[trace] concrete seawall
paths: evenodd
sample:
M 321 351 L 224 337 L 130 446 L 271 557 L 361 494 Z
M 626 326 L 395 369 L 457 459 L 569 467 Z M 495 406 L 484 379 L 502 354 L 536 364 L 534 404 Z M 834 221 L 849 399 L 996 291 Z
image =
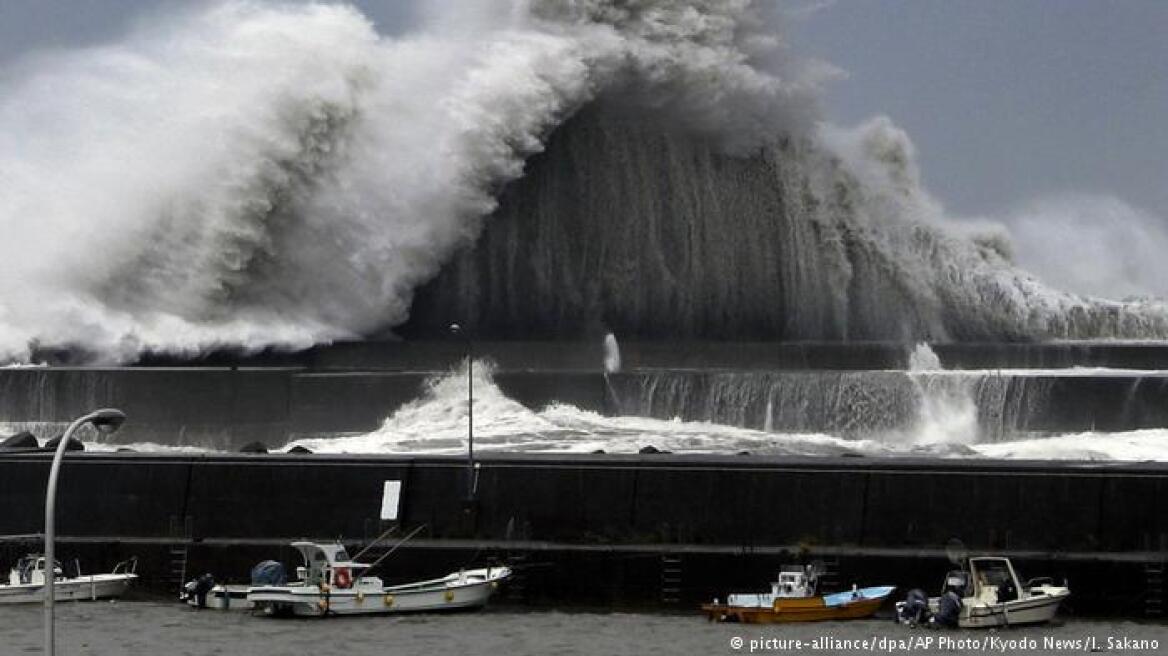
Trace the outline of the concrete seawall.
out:
M 475 505 L 465 506 L 465 462 L 453 457 L 216 456 L 157 456 L 145 454 L 78 454 L 67 459 L 60 488 L 58 530 L 67 544 L 125 544 L 141 553 L 175 544 L 192 545 L 208 559 L 191 567 L 219 566 L 243 573 L 258 552 L 301 537 L 361 542 L 379 534 L 383 482 L 403 481 L 399 519 L 407 526 L 427 525 L 411 556 L 429 565 L 470 555 L 548 563 L 591 562 L 598 570 L 594 583 L 573 582 L 587 589 L 584 599 L 609 599 L 621 589 L 619 562 L 639 558 L 659 569 L 663 557 L 683 556 L 693 565 L 683 599 L 712 597 L 726 580 L 761 586 L 766 580 L 745 580 L 800 555 L 839 559 L 844 574 L 872 581 L 896 574 L 895 584 L 934 587 L 944 568 L 943 547 L 957 537 L 972 551 L 1005 552 L 1026 561 L 1031 575 L 1074 576 L 1077 607 L 1094 612 L 1132 612 L 1143 600 L 1141 566 L 1168 560 L 1168 464 L 1107 465 L 901 459 L 650 456 L 490 456 L 480 459 Z M 0 454 L 0 494 L 8 509 L 0 515 L 0 535 L 40 532 L 48 454 Z M 555 575 L 534 573 L 532 598 L 555 598 Z M 623 601 L 644 602 L 652 583 L 640 582 Z M 1096 577 L 1112 579 L 1097 589 L 1083 589 Z
M 441 371 L 389 372 L 312 372 L 295 368 L 25 368 L 0 370 L 0 423 L 36 429 L 43 440 L 60 432 L 71 419 L 97 407 L 119 407 L 132 418 L 118 434 L 118 443 L 151 442 L 168 445 L 188 445 L 232 451 L 256 439 L 276 448 L 293 436 L 371 431 L 400 406 L 423 395 L 426 382 Z M 606 387 L 602 374 L 594 372 L 552 371 L 530 372 L 498 372 L 494 381 L 506 395 L 530 407 L 540 407 L 557 400 L 600 412 L 606 408 Z
M 607 381 L 598 370 L 498 370 L 493 379 L 505 395 L 538 410 L 554 400 L 596 412 L 704 420 L 748 427 L 851 435 L 910 426 L 924 388 L 937 385 L 967 384 L 986 440 L 1033 432 L 1115 431 L 1168 426 L 1168 375 L 1128 373 L 1117 375 L 989 375 L 962 383 L 950 377 L 921 374 L 915 383 L 902 373 L 817 371 L 717 372 L 682 370 L 646 370 L 615 374 Z M 297 436 L 370 432 L 404 404 L 423 396 L 427 381 L 442 371 L 316 371 L 297 368 L 141 368 L 46 368 L 0 369 L 0 422 L 14 430 L 28 427 L 45 439 L 59 433 L 69 420 L 99 406 L 118 406 L 132 418 L 117 437 L 119 443 L 148 442 L 232 451 L 256 439 L 274 448 Z M 868 407 L 852 401 L 876 398 Z

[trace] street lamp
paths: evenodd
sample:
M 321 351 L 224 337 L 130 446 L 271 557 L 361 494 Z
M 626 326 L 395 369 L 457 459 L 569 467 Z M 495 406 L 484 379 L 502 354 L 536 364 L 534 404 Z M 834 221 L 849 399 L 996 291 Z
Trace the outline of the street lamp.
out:
M 473 501 L 474 497 L 474 460 L 473 437 L 473 351 L 471 338 L 469 330 L 464 332 L 458 323 L 452 323 L 449 328 L 452 334 L 465 336 L 465 354 L 467 363 L 468 403 L 468 439 L 467 462 L 467 494 L 466 498 L 468 502 Z
M 125 420 L 125 414 L 119 410 L 106 408 L 92 412 L 75 420 L 69 425 L 57 446 L 50 471 L 46 494 L 45 513 L 45 546 L 44 550 L 45 572 L 44 618 L 45 624 L 45 655 L 52 656 L 55 652 L 54 596 L 55 572 L 55 556 L 54 551 L 55 529 L 55 502 L 58 477 L 63 455 L 75 431 L 87 424 L 91 424 L 100 432 L 107 435 L 116 432 Z

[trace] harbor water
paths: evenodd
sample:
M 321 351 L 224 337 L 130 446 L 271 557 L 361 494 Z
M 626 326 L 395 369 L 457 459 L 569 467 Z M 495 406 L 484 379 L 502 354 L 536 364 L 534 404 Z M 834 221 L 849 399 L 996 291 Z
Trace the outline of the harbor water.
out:
M 1096 652 L 1163 653 L 1168 647 L 1168 624 L 1072 619 L 1048 626 L 1015 628 L 992 631 L 946 631 L 903 627 L 887 619 L 766 626 L 709 623 L 697 612 L 690 614 L 639 614 L 615 612 L 521 611 L 497 605 L 484 612 L 441 615 L 428 614 L 371 618 L 275 619 L 238 612 L 199 611 L 171 602 L 122 601 L 60 604 L 57 609 L 57 653 L 73 656 L 221 656 L 290 656 L 343 653 L 349 656 L 432 653 L 469 655 L 686 654 L 814 653 L 819 654 L 898 653 L 1022 653 L 1045 654 Z M 0 634 L 0 654 L 11 655 L 40 653 L 43 638 L 41 606 L 29 605 L 7 608 Z

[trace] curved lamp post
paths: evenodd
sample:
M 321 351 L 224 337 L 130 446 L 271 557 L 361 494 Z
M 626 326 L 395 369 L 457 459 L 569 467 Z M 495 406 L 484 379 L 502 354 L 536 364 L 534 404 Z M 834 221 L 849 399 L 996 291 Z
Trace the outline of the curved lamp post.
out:
M 54 542 L 55 538 L 55 498 L 60 467 L 64 453 L 75 431 L 87 424 L 91 424 L 100 432 L 108 435 L 116 432 L 126 418 L 124 413 L 119 410 L 106 408 L 92 412 L 73 421 L 68 427 L 58 445 L 51 466 L 46 494 L 45 515 L 45 546 L 44 550 L 45 570 L 44 620 L 45 624 L 45 655 L 52 656 L 55 652 L 54 598 L 55 570 Z
M 475 495 L 474 490 L 474 458 L 473 435 L 473 354 L 472 343 L 469 330 L 464 332 L 458 323 L 452 323 L 449 328 L 452 334 L 465 336 L 465 351 L 468 373 L 467 381 L 468 385 L 468 440 L 467 463 L 467 493 L 466 498 L 468 502 L 473 501 Z

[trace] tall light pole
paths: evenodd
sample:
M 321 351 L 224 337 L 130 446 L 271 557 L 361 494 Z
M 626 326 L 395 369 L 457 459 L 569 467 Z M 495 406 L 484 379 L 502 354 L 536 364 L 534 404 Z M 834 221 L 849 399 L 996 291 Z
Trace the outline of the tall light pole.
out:
M 461 334 L 465 339 L 464 347 L 467 365 L 468 403 L 468 425 L 467 471 L 466 475 L 467 481 L 467 502 L 474 501 L 474 457 L 473 434 L 473 351 L 471 338 L 469 330 L 464 331 L 458 323 L 451 323 L 450 328 L 451 333 L 455 335 Z
M 112 434 L 121 426 L 125 419 L 125 414 L 119 410 L 106 408 L 98 410 L 74 420 L 67 428 L 56 449 L 50 471 L 46 494 L 45 510 L 44 589 L 45 655 L 53 656 L 55 652 L 54 586 L 55 582 L 55 505 L 57 484 L 63 455 L 75 431 L 87 424 L 91 424 L 99 431 L 105 434 Z

